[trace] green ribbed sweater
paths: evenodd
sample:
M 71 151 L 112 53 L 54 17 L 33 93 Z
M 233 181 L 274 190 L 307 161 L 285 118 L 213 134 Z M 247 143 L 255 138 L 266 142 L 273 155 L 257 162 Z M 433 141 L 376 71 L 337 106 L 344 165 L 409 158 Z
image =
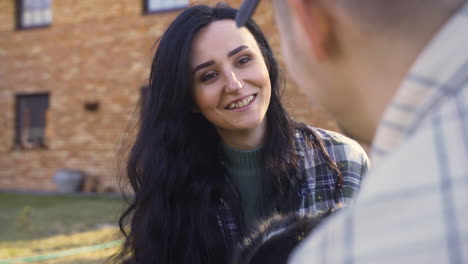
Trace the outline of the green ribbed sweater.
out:
M 223 149 L 226 159 L 226 167 L 230 177 L 238 189 L 240 194 L 242 207 L 244 215 L 244 221 L 247 227 L 248 227 L 255 223 L 259 215 L 259 211 L 258 206 L 261 201 L 262 188 L 265 171 L 261 163 L 262 151 L 262 147 L 252 150 L 238 150 L 230 147 L 224 144 Z

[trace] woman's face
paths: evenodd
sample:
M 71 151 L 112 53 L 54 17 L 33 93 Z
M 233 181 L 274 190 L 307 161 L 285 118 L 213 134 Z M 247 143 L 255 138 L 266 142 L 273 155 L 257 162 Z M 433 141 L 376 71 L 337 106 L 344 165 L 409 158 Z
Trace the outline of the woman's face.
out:
M 233 20 L 226 19 L 213 22 L 198 32 L 193 41 L 192 56 L 191 60 L 193 77 L 193 91 L 196 108 L 208 120 L 214 125 L 221 136 L 238 132 L 245 132 L 249 130 L 265 130 L 265 115 L 270 101 L 271 89 L 269 74 L 263 57 L 256 41 L 251 33 L 245 27 L 238 29 Z

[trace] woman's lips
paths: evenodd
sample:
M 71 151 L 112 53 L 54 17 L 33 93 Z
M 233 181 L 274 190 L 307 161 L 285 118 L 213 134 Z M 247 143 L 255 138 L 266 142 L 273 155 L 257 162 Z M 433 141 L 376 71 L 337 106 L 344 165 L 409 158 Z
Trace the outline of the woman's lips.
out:
M 233 110 L 242 108 L 251 104 L 255 98 L 256 96 L 256 94 L 252 94 L 252 95 L 247 96 L 233 102 L 229 104 L 228 105 L 225 109 L 229 110 Z

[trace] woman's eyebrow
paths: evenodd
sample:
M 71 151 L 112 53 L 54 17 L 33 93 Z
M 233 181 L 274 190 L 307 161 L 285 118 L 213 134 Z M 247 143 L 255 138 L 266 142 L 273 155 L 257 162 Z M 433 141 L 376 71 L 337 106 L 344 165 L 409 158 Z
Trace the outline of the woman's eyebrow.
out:
M 227 54 L 228 59 L 229 58 L 241 51 L 248 48 L 248 46 L 243 45 L 241 46 L 240 46 L 234 49 Z
M 195 67 L 192 73 L 193 74 L 195 74 L 197 71 L 210 66 L 216 63 L 212 60 L 205 62 Z M 236 48 L 229 52 L 228 51 L 227 57 L 229 58 L 233 56 L 243 50 L 248 48 L 248 46 L 243 45 Z
M 208 67 L 216 63 L 212 60 L 205 62 L 195 67 L 192 73 L 193 74 L 197 73 L 195 72 L 197 71 L 204 68 Z

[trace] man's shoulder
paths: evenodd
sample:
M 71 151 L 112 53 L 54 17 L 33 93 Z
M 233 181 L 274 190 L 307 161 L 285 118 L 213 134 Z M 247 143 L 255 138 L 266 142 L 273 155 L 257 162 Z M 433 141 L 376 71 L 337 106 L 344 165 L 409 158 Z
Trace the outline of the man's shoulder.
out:
M 354 204 L 335 215 L 305 240 L 292 256 L 290 263 L 297 264 L 316 262 L 321 263 L 325 258 L 327 263 L 343 263 L 349 261 L 359 263 L 445 263 L 448 255 L 466 251 L 468 244 L 458 243 L 467 237 L 461 230 L 468 230 L 468 221 L 460 221 L 468 218 L 466 193 L 465 189 L 468 176 L 468 167 L 466 150 L 462 143 L 465 137 L 453 134 L 450 140 L 445 137 L 441 137 L 440 130 L 447 128 L 436 123 L 420 129 L 385 157 L 370 170 Z M 449 248 L 445 244 L 447 237 L 455 238 Z

